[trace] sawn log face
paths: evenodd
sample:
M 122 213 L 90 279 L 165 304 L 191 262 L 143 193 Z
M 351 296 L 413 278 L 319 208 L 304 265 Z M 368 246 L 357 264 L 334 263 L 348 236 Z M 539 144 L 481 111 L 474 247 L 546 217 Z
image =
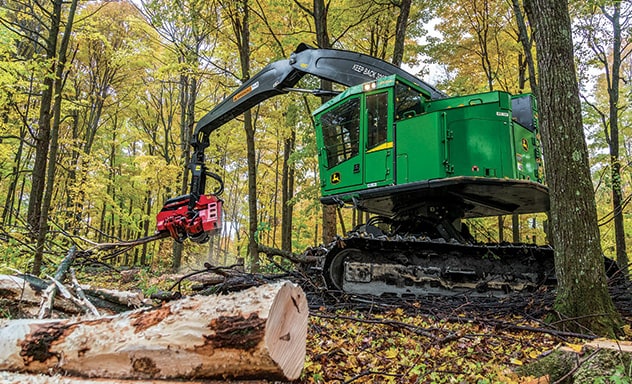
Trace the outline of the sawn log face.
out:
M 292 380 L 299 377 L 304 363 L 308 310 L 306 298 L 301 288 L 290 283 L 283 282 L 262 286 L 225 296 L 195 296 L 168 303 L 156 308 L 137 310 L 118 315 L 89 320 L 11 320 L 0 323 L 0 370 L 46 372 L 50 370 L 82 376 L 93 377 L 150 379 L 155 378 L 179 378 L 183 379 L 229 377 Z

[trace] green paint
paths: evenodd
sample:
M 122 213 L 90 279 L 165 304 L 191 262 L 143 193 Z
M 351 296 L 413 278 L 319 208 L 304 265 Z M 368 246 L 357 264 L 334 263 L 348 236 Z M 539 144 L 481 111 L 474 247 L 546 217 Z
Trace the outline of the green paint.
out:
M 425 98 L 422 90 L 393 75 L 382 79 L 368 88 L 363 85 L 352 87 L 314 111 L 321 181 L 321 192 L 323 196 L 346 194 L 373 188 L 431 180 L 466 176 L 475 177 L 527 180 L 542 182 L 542 169 L 539 165 L 542 147 L 537 139 L 537 122 L 534 98 L 529 95 L 512 95 L 499 91 L 435 100 Z M 521 120 L 527 127 L 517 123 L 513 111 L 515 105 L 522 109 Z M 379 133 L 373 134 L 380 125 Z

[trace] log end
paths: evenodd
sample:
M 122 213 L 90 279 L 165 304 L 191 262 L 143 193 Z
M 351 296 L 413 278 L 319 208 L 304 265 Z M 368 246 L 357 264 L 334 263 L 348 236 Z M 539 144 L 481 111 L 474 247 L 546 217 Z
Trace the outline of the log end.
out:
M 271 306 L 266 324 L 266 332 L 265 336 L 266 344 L 270 357 L 277 363 L 287 379 L 294 380 L 299 378 L 304 365 L 306 350 L 306 343 L 309 309 L 305 293 L 300 286 L 291 283 L 285 282 L 276 296 Z

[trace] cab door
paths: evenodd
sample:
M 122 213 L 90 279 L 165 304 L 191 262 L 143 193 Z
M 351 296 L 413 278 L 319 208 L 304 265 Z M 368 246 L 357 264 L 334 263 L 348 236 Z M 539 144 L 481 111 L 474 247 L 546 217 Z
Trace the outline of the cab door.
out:
M 365 145 L 364 170 L 366 187 L 368 188 L 392 184 L 393 178 L 393 153 L 394 149 L 393 142 L 393 113 L 392 108 L 389 108 L 389 101 L 392 100 L 392 90 L 389 89 L 370 94 L 366 94 L 365 99 L 364 117 L 365 137 Z
M 321 176 L 321 183 L 323 195 L 357 190 L 363 184 L 363 155 L 360 150 L 362 137 L 360 128 L 361 118 L 361 97 L 360 95 L 350 98 L 343 103 L 339 104 L 317 117 L 317 138 L 319 150 L 319 160 Z

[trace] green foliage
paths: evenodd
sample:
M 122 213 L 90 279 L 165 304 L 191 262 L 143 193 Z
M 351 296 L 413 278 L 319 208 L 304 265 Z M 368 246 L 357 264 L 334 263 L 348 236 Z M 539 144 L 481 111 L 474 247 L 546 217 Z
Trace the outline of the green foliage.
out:
M 606 377 L 594 377 L 594 384 L 627 384 L 632 383 L 632 372 L 631 374 L 628 368 L 626 371 L 626 367 L 621 365 L 616 367 L 614 372 L 610 375 Z
M 50 220 L 86 247 L 79 237 L 99 242 L 138 238 L 154 233 L 155 216 L 166 199 L 181 194 L 188 147 L 183 108 L 190 96 L 183 92 L 196 79 L 195 121 L 199 119 L 241 83 L 241 72 L 229 19 L 236 5 L 223 2 L 194 0 L 171 2 L 144 0 L 137 7 L 127 2 L 100 2 L 81 4 L 70 46 L 75 49 L 64 83 L 57 175 Z M 471 1 L 449 4 L 428 0 L 413 2 L 405 42 L 404 62 L 423 73 L 439 67 L 442 88 L 452 94 L 477 92 L 490 87 L 517 92 L 521 51 L 509 3 L 497 0 Z M 258 179 L 259 242 L 279 248 L 281 235 L 281 176 L 285 140 L 295 134 L 296 140 L 289 156 L 289 165 L 294 168 L 294 188 L 288 205 L 293 206 L 292 243 L 296 252 L 319 243 L 321 212 L 316 148 L 310 114 L 322 101 L 318 98 L 301 94 L 291 94 L 264 102 L 252 110 L 255 117 Z M 39 20 L 45 20 L 38 8 L 16 10 L 8 5 L 0 9 L 0 18 L 9 22 L 20 20 L 25 29 L 8 29 L 6 22 L 0 25 L 0 226 L 22 231 L 30 188 L 34 141 L 30 132 L 36 128 L 43 80 L 51 67 L 40 47 L 15 31 L 37 30 Z M 245 133 L 238 118 L 212 134 L 206 162 L 210 170 L 221 175 L 225 181 L 224 234 L 214 244 L 214 262 L 227 262 L 245 252 L 248 213 Z M 271 62 L 287 57 L 300 42 L 316 44 L 311 1 L 275 0 L 250 3 L 251 75 Z M 341 0 L 328 5 L 328 35 L 334 47 L 359 51 L 391 60 L 398 2 L 379 3 L 354 0 Z M 590 130 L 590 144 L 604 248 L 609 253 L 615 241 L 609 218 L 611 210 L 609 162 L 599 113 L 588 107 L 583 112 Z M 171 251 L 170 240 L 147 246 L 143 253 L 117 258 L 122 265 L 141 261 L 167 268 Z M 628 153 L 632 111 L 623 104 L 620 114 L 624 168 L 620 179 L 624 196 L 631 194 Z M 10 242 L 0 249 L 0 261 L 26 270 L 33 252 L 22 244 Z M 521 241 L 544 243 L 543 218 L 538 216 L 534 229 L 529 215 L 520 221 Z M 497 241 L 499 234 L 496 219 L 472 220 L 472 230 L 479 241 Z M 585 88 L 596 106 L 603 108 L 608 97 L 604 75 L 589 79 L 594 86 Z M 186 242 L 184 255 L 196 261 L 209 252 Z M 320 85 L 316 78 L 304 77 L 298 87 L 315 89 Z M 48 247 L 63 256 L 63 236 L 56 234 L 49 238 L 61 244 Z M 594 68 L 599 62 L 587 55 L 579 68 Z M 573 2 L 579 20 L 589 9 Z M 504 238 L 511 238 L 510 218 L 505 218 Z M 632 215 L 627 205 L 624 214 L 626 226 L 632 225 Z M 622 84 L 622 95 L 629 95 L 630 84 Z M 351 212 L 344 212 L 349 230 Z M 623 70 L 631 73 L 629 58 Z M 209 181 L 208 191 L 216 186 Z
M 24 256 L 29 250 L 25 245 L 24 241 L 28 241 L 21 234 L 15 233 L 11 233 L 11 237 L 0 249 L 0 258 L 2 266 L 2 271 L 0 273 L 9 274 L 13 274 L 15 270 L 22 272 L 26 272 L 30 270 L 29 264 L 31 260 Z
M 440 35 L 430 37 L 424 51 L 430 63 L 436 64 L 444 69 L 443 79 L 440 84 L 453 96 L 500 89 L 514 94 L 524 90 L 519 88 L 519 70 L 524 59 L 518 38 L 510 2 L 495 0 L 481 1 L 469 0 L 449 4 L 445 3 L 439 7 L 437 14 L 440 20 L 435 29 Z

